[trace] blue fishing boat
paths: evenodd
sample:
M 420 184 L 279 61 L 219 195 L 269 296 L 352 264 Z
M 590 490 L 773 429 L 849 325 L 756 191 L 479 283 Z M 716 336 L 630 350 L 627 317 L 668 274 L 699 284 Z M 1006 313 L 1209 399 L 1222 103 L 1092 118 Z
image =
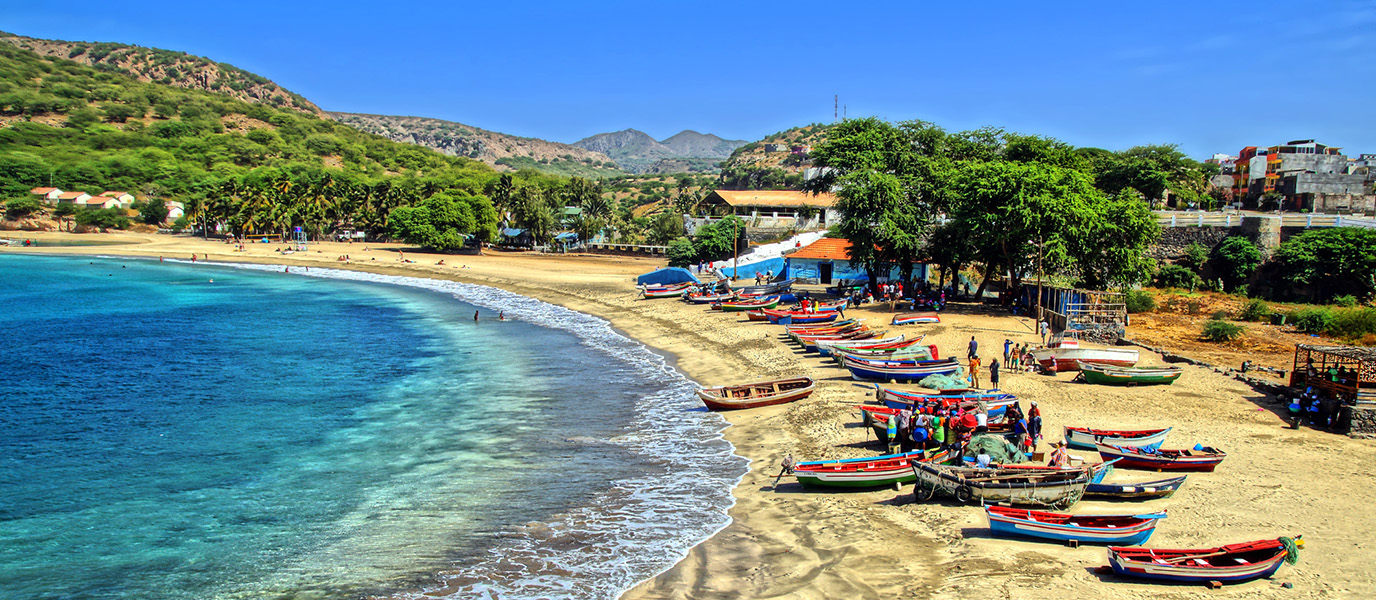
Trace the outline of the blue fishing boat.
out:
M 991 532 L 997 535 L 1031 537 L 1065 542 L 1073 540 L 1082 543 L 1133 545 L 1145 543 L 1153 533 L 1159 520 L 1166 517 L 1165 511 L 1136 515 L 1078 515 L 996 506 L 986 506 L 986 512 Z
M 947 375 L 957 372 L 960 368 L 959 362 L 953 359 L 907 362 L 859 359 L 842 355 L 843 365 L 851 372 L 853 378 L 859 380 L 870 379 L 904 381 L 920 380 L 934 374 Z

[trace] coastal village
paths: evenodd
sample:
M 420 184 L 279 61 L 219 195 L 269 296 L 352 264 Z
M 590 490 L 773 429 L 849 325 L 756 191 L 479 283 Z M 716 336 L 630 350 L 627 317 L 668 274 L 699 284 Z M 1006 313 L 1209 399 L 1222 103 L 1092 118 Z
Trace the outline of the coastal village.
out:
M 843 117 L 735 146 L 727 159 L 675 154 L 693 173 L 622 173 L 615 178 L 541 170 L 508 157 L 492 164 L 361 133 L 306 106 L 218 99 L 186 85 L 167 92 L 148 76 L 121 82 L 137 93 L 44 112 L 0 99 L 0 167 L 6 175 L 0 256 L 54 255 L 192 269 L 210 286 L 223 270 L 253 264 L 292 277 L 331 269 L 490 286 L 597 317 L 657 353 L 698 385 L 684 415 L 725 420 L 722 436 L 751 464 L 731 493 L 730 523 L 665 570 L 641 577 L 620 596 L 629 600 L 695 598 L 1358 598 L 1376 595 L 1371 568 L 1376 516 L 1351 507 L 1372 489 L 1376 448 L 1376 154 L 1351 153 L 1310 138 L 1246 147 L 1196 162 L 1171 144 L 1108 151 L 995 128 L 952 133 L 925 122 Z M 11 41 L 0 49 L 29 75 L 66 68 L 70 82 L 110 79 L 67 46 L 22 51 Z M 457 566 L 416 591 L 369 597 L 453 597 L 465 575 Z M 155 169 L 108 165 L 143 160 L 188 175 L 178 184 L 132 176 Z M 522 318 L 500 305 L 452 317 L 476 325 Z M 139 153 L 111 154 L 100 174 L 70 156 L 143 146 Z M 602 154 L 579 155 L 560 167 L 616 168 Z M 60 139 L 80 152 L 20 152 L 2 144 L 40 148 Z

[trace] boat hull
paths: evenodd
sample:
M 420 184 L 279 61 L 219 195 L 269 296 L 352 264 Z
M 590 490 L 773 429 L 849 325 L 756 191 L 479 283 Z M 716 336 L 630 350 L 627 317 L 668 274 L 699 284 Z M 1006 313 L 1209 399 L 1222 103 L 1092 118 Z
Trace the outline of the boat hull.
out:
M 1122 468 L 1163 471 L 1181 471 L 1212 472 L 1226 458 L 1226 454 L 1208 447 L 1201 450 L 1156 450 L 1152 453 L 1135 452 L 1133 448 L 1101 444 L 1097 444 L 1096 448 L 1104 461 L 1117 460 L 1117 465 Z
M 1129 386 L 1138 385 L 1170 385 L 1183 374 L 1183 370 L 1178 368 L 1126 368 L 1092 364 L 1081 364 L 1081 371 L 1085 381 L 1092 384 Z
M 1055 368 L 1058 372 L 1075 371 L 1080 370 L 1082 364 L 1098 364 L 1125 367 L 1131 367 L 1139 361 L 1139 352 L 1135 349 L 1065 347 L 1043 348 L 1033 350 L 1034 359 L 1045 369 Z
M 1128 484 L 1114 484 L 1092 483 L 1086 487 L 1085 498 L 1120 500 L 1145 500 L 1167 498 L 1174 494 L 1185 482 L 1187 476 L 1181 476 L 1170 479 Z
M 897 363 L 893 366 L 888 366 L 881 361 L 864 360 L 842 356 L 843 365 L 851 372 L 853 378 L 859 380 L 909 381 L 920 380 L 933 374 L 948 375 L 954 373 L 960 368 L 958 361 L 952 360 L 921 361 L 909 365 L 905 363 Z
M 1260 541 L 1209 549 L 1179 550 L 1108 547 L 1109 562 L 1116 575 L 1182 583 L 1204 583 L 1215 581 L 1226 583 L 1243 582 L 1273 575 L 1288 556 L 1288 552 L 1278 539 Z
M 985 507 L 991 532 L 997 535 L 1017 537 L 1027 537 L 1065 542 L 1069 541 L 1096 544 L 1138 545 L 1146 542 L 1152 535 L 1160 519 L 1165 518 L 1166 513 L 1162 512 L 1140 515 L 1099 516 L 1078 518 L 1070 515 L 994 507 Z M 1113 526 L 1095 525 L 1095 522 L 1113 523 Z M 1053 518 L 1055 522 L 1047 522 Z
M 1130 431 L 1124 430 L 1103 430 L 1066 426 L 1064 430 L 1066 443 L 1071 447 L 1088 450 L 1096 450 L 1098 443 L 1114 446 L 1127 446 L 1147 448 L 1157 448 L 1162 444 L 1172 428 Z
M 894 325 L 902 325 L 928 323 L 940 323 L 940 317 L 935 313 L 919 313 L 919 314 L 899 316 L 901 315 L 895 315 L 891 323 Z
M 746 409 L 788 403 L 808 397 L 815 389 L 815 382 L 807 377 L 796 378 L 741 385 L 698 389 L 698 395 L 708 409 L 716 411 Z
M 942 451 L 929 458 L 921 450 L 907 453 L 836 461 L 817 461 L 800 463 L 793 468 L 793 474 L 802 485 L 814 487 L 867 488 L 914 482 L 916 477 L 911 465 L 915 462 L 944 460 L 948 455 Z
M 1090 468 L 1072 469 L 1042 477 L 1029 476 L 1025 473 L 1003 477 L 990 481 L 986 474 L 998 472 L 982 469 L 914 463 L 913 467 L 917 476 L 919 498 L 928 493 L 939 490 L 954 496 L 961 502 L 988 504 L 1004 503 L 1026 505 L 1068 507 L 1080 499 L 1090 479 Z

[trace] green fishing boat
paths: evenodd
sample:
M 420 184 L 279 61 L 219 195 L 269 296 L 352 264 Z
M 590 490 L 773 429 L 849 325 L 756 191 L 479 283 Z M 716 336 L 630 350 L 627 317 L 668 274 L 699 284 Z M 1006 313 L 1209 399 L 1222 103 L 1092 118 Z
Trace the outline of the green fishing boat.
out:
M 780 299 L 776 296 L 766 301 L 756 301 L 748 300 L 719 303 L 719 307 L 714 307 L 726 312 L 736 312 L 763 309 L 772 309 L 777 307 Z
M 1182 375 L 1183 371 L 1180 367 L 1122 367 L 1084 362 L 1081 366 L 1081 377 L 1088 383 L 1107 385 L 1156 385 L 1161 384 L 1168 385 L 1172 383 Z

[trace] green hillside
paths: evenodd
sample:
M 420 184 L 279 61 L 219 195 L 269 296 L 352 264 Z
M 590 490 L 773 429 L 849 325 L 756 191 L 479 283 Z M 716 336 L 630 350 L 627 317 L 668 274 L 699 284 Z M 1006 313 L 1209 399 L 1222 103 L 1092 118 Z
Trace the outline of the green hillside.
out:
M 24 198 L 31 187 L 48 186 L 97 194 L 104 190 L 124 190 L 150 197 L 180 200 L 210 223 L 235 231 L 276 231 L 303 224 L 318 236 L 343 227 L 385 231 L 390 210 L 443 193 L 454 198 L 478 198 L 499 177 L 490 167 L 466 158 L 446 156 L 421 147 L 393 142 L 301 111 L 248 103 L 215 93 L 137 81 L 128 75 L 95 69 L 65 59 L 44 57 L 22 49 L 0 44 L 0 198 Z M 470 209 L 493 214 L 486 222 L 468 222 L 470 231 L 495 232 L 495 215 L 488 206 Z M 559 181 L 540 177 L 540 185 L 559 185 Z M 528 177 L 517 173 L 516 186 Z

